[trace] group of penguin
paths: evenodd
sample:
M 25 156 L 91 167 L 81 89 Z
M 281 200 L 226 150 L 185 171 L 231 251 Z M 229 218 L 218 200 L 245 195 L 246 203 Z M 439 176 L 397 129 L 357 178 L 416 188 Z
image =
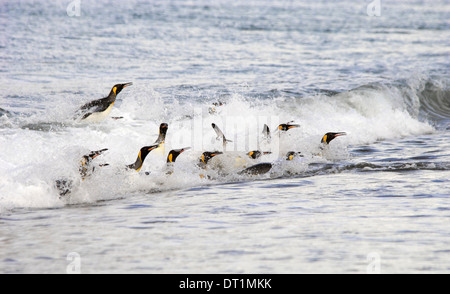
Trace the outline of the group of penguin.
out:
M 132 85 L 132 83 L 114 84 L 108 96 L 101 99 L 91 101 L 80 107 L 76 114 L 75 119 L 85 122 L 99 122 L 108 117 L 119 93 L 125 88 Z M 156 141 L 151 145 L 140 148 L 138 155 L 135 162 L 125 166 L 125 168 L 139 172 L 143 165 L 146 158 L 150 152 L 164 146 L 168 128 L 168 123 L 161 123 L 159 129 L 159 135 Z M 203 152 L 198 162 L 198 167 L 205 170 L 209 161 L 216 156 L 225 153 L 227 143 L 232 142 L 226 138 L 224 134 L 216 124 L 212 123 L 212 127 L 216 133 L 218 140 L 222 140 L 223 146 L 223 151 Z M 82 157 L 79 168 L 79 173 L 83 181 L 95 171 L 95 166 L 91 164 L 93 160 L 109 149 L 104 149 L 92 151 Z M 239 175 L 260 175 L 268 173 L 273 168 L 273 163 L 267 162 L 252 165 L 238 172 Z M 169 152 L 167 158 L 167 174 L 172 174 L 172 167 L 178 156 L 191 147 L 174 149 Z M 54 183 L 59 192 L 60 197 L 70 194 L 73 184 L 73 180 L 58 180 Z M 327 145 L 335 138 L 347 134 L 344 132 L 328 132 L 321 139 L 322 144 Z M 257 159 L 272 152 L 266 151 L 255 150 L 245 154 L 251 159 Z M 300 125 L 289 122 L 278 126 L 278 132 L 286 132 L 291 129 L 300 127 Z M 299 152 L 289 151 L 284 158 L 287 160 L 292 160 L 296 157 L 304 156 Z M 271 137 L 271 133 L 268 126 L 264 124 L 263 133 L 266 140 L 270 141 Z M 107 166 L 109 164 L 100 164 L 99 167 Z M 202 173 L 200 177 L 205 177 Z

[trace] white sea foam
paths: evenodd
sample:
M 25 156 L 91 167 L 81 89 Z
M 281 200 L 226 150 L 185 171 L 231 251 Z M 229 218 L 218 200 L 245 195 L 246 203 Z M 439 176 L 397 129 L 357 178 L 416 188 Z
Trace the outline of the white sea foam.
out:
M 14 128 L 4 128 L 0 143 L 1 180 L 0 187 L 0 200 L 2 209 L 18 207 L 44 207 L 111 199 L 139 191 L 153 192 L 205 184 L 198 175 L 202 172 L 195 167 L 203 151 L 222 151 L 223 145 L 210 125 L 216 123 L 232 142 L 227 144 L 227 154 L 217 158 L 215 164 L 224 180 L 231 180 L 236 172 L 255 163 L 248 160 L 245 154 L 250 151 L 260 149 L 274 152 L 262 159 L 268 161 L 275 161 L 289 151 L 300 151 L 309 161 L 346 159 L 348 155 L 347 147 L 373 143 L 377 141 L 431 133 L 436 130 L 428 123 L 417 118 L 419 104 L 411 104 L 396 87 L 382 85 L 368 86 L 330 96 L 324 95 L 313 95 L 302 98 L 281 97 L 254 101 L 236 93 L 213 113 L 208 112 L 209 102 L 200 101 L 188 104 L 182 101 L 163 101 L 151 87 L 135 83 L 137 90 L 122 94 L 124 99 L 110 114 L 125 117 L 118 120 L 109 119 L 97 124 L 77 124 L 67 119 L 62 125 L 52 122 L 58 115 L 51 109 L 46 113 L 16 118 Z M 134 162 L 141 147 L 151 145 L 157 139 L 159 126 L 163 122 L 170 124 L 165 146 L 150 153 L 140 173 L 126 171 L 125 166 Z M 94 160 L 96 164 L 106 162 L 110 166 L 97 168 L 95 175 L 82 182 L 77 171 L 82 156 L 90 151 L 107 148 L 107 152 Z M 163 173 L 166 155 L 171 148 L 193 147 L 178 158 L 176 175 L 168 177 Z M 70 197 L 60 199 L 54 182 L 59 179 L 70 179 L 75 183 Z M 319 149 L 322 136 L 329 131 L 344 131 L 348 135 L 337 138 L 323 150 Z M 277 175 L 305 171 L 305 165 L 282 164 L 277 167 Z M 297 123 L 301 126 L 281 134 L 277 129 L 278 124 L 290 121 Z M 272 144 L 265 144 L 261 134 L 263 124 L 268 124 L 272 132 Z

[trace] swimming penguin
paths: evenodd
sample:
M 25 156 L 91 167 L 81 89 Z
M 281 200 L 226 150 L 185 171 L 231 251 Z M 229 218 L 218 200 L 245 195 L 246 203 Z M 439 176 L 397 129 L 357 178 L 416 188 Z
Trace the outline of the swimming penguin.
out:
M 214 152 L 205 152 L 202 154 L 198 163 L 198 167 L 201 169 L 206 170 L 208 162 L 213 158 L 218 155 L 223 154 L 223 152 L 216 151 Z M 202 173 L 201 175 L 200 173 L 200 178 L 202 178 L 202 179 L 206 177 L 206 178 L 210 179 L 211 177 Z
M 95 167 L 91 166 L 92 159 L 93 160 L 104 152 L 108 150 L 107 148 L 96 151 L 92 151 L 88 154 L 83 156 L 81 160 L 79 170 L 82 182 L 83 181 L 94 172 Z M 55 181 L 55 185 L 59 192 L 60 197 L 64 196 L 71 193 L 73 186 L 73 179 L 60 179 Z M 109 164 L 103 164 L 99 166 L 106 166 Z
M 327 145 L 334 139 L 339 136 L 342 136 L 347 134 L 344 132 L 328 132 L 322 137 L 321 142 L 322 143 Z
M 159 145 L 146 146 L 141 148 L 139 152 L 136 160 L 135 163 L 128 165 L 127 164 L 127 168 L 136 170 L 138 173 L 142 167 L 145 160 L 145 159 L 152 150 L 156 149 L 161 146 L 158 144 Z
M 291 124 L 293 121 L 283 124 L 281 124 L 278 126 L 278 130 L 282 131 L 286 131 L 285 132 L 293 128 L 297 128 L 301 126 L 298 124 Z
M 185 151 L 190 149 L 190 147 L 184 147 L 186 148 L 179 149 L 175 149 L 170 151 L 167 158 L 167 163 L 174 163 L 179 155 Z
M 261 157 L 263 155 L 267 155 L 273 153 L 271 152 L 262 152 L 258 150 L 254 150 L 256 151 L 252 151 L 246 154 L 252 159 L 257 159 Z
M 299 152 L 298 152 L 291 151 L 287 152 L 286 156 L 286 160 L 290 161 L 294 159 L 296 157 L 303 157 L 303 155 Z
M 262 162 L 264 163 L 259 163 L 249 167 L 237 173 L 240 175 L 260 175 L 268 173 L 273 167 L 275 163 L 266 162 Z M 291 151 L 286 154 L 285 160 L 292 160 L 296 156 L 300 156 L 300 152 L 293 152 Z
M 209 161 L 210 160 L 214 157 L 218 155 L 223 154 L 223 152 L 216 151 L 214 152 L 205 152 L 201 155 L 198 166 L 206 170 L 206 166 Z
M 223 145 L 223 150 L 225 153 L 226 149 L 226 144 L 233 141 L 226 139 L 225 135 L 224 134 L 220 129 L 215 123 L 212 123 L 212 127 L 215 131 L 217 135 L 217 138 L 215 139 L 219 140 L 222 139 Z
M 161 123 L 160 126 L 159 131 L 159 135 L 157 139 L 154 143 L 155 144 L 161 144 L 165 143 L 165 139 L 167 134 L 168 128 L 168 124 L 166 123 Z
M 166 174 L 171 175 L 173 172 L 173 165 L 180 154 L 189 149 L 191 148 L 189 147 L 184 147 L 186 148 L 179 149 L 175 149 L 170 151 L 167 157 L 167 166 L 166 164 L 167 169 Z
M 114 85 L 107 97 L 89 102 L 82 106 L 78 111 L 82 121 L 93 122 L 99 122 L 105 119 L 109 114 L 116 100 L 117 95 L 126 87 L 132 85 L 132 83 L 125 83 L 123 84 L 118 84 Z

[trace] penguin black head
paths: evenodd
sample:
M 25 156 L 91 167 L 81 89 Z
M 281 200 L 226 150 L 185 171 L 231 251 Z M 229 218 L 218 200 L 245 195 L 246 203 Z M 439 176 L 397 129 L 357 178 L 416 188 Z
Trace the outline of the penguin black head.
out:
M 144 160 L 149 153 L 153 150 L 159 147 L 159 145 L 153 145 L 151 146 L 146 146 L 140 149 L 140 155 L 143 162 Z
M 261 157 L 263 155 L 267 155 L 272 153 L 270 152 L 262 152 L 258 150 L 254 150 L 256 151 L 252 151 L 246 154 L 248 155 L 248 156 L 253 159 L 257 159 Z
M 257 159 L 262 156 L 262 153 L 260 151 L 256 150 L 257 151 L 252 151 L 247 154 L 250 158 L 255 159 Z
M 322 138 L 321 143 L 328 144 L 334 139 L 339 136 L 342 136 L 347 134 L 344 132 L 327 132 Z
M 145 159 L 151 151 L 159 147 L 159 145 L 154 145 L 150 146 L 146 146 L 141 148 L 139 152 L 138 156 L 135 162 L 135 163 L 128 165 L 127 167 L 131 169 L 136 169 L 134 170 L 138 171 L 141 169 Z
M 171 150 L 168 155 L 167 159 L 167 163 L 171 163 L 175 162 L 177 157 L 182 153 L 187 150 L 191 148 L 190 147 L 186 147 L 186 148 Z
M 168 128 L 168 124 L 166 123 L 161 123 L 160 126 L 160 134 L 163 134 L 165 136 L 167 134 Z
M 296 157 L 303 157 L 300 152 L 288 151 L 290 152 L 287 152 L 286 156 L 286 160 L 290 160 L 289 161 L 294 159 Z
M 155 144 L 160 144 L 165 143 L 165 140 L 168 129 L 168 124 L 166 123 L 161 123 L 160 126 L 159 131 L 159 135 L 156 141 L 155 140 Z
M 278 127 L 279 130 L 282 131 L 287 131 L 293 128 L 296 128 L 301 126 L 298 124 L 291 124 L 291 122 L 284 124 L 280 124 Z
M 111 91 L 111 95 L 112 93 L 117 96 L 124 88 L 129 86 L 133 84 L 130 82 L 131 83 L 118 84 L 114 85 Z
M 207 164 L 209 160 L 216 156 L 217 155 L 222 154 L 224 153 L 216 151 L 214 152 L 204 152 L 201 157 L 200 160 L 201 163 Z

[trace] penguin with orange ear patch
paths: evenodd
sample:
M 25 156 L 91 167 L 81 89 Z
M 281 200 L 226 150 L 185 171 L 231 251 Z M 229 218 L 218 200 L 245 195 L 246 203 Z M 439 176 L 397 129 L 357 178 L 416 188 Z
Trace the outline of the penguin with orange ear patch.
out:
M 127 165 L 127 168 L 137 170 L 135 171 L 139 172 L 143 165 L 146 158 L 150 152 L 158 148 L 161 145 L 154 145 L 150 146 L 146 146 L 141 148 L 139 152 L 136 160 L 135 163 Z
M 321 142 L 322 143 L 327 145 L 334 139 L 340 136 L 346 135 L 346 133 L 344 132 L 328 132 L 322 137 Z
M 125 88 L 133 84 L 131 83 L 126 83 L 122 84 L 118 84 L 114 85 L 107 97 L 89 102 L 82 106 L 78 111 L 79 115 L 82 121 L 91 122 L 99 122 L 105 119 L 109 115 L 116 100 L 117 95 Z
M 278 130 L 280 131 L 284 131 L 285 132 L 291 129 L 300 127 L 300 125 L 298 124 L 292 124 L 292 120 L 291 122 L 289 122 L 285 124 L 281 124 L 278 126 Z
M 166 173 L 167 175 L 171 175 L 173 172 L 173 166 L 178 156 L 185 151 L 189 149 L 190 149 L 190 147 L 186 147 L 186 148 L 179 149 L 175 149 L 170 151 L 167 157 L 167 163 L 166 167 L 167 169 Z

